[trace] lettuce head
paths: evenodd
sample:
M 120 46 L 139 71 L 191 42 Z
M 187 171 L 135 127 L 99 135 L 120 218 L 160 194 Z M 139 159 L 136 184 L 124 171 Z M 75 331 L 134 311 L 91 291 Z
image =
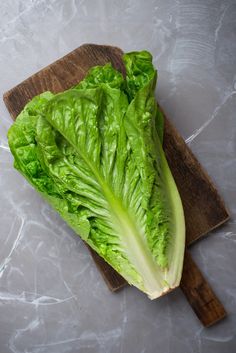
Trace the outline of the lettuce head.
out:
M 49 203 L 86 243 L 90 246 L 130 283 L 144 292 L 153 300 L 179 285 L 182 271 L 185 242 L 185 227 L 183 210 L 181 200 L 162 148 L 163 132 L 163 116 L 157 106 L 154 93 L 157 79 L 157 72 L 153 67 L 151 54 L 146 51 L 126 53 L 122 58 L 126 69 L 126 78 L 109 64 L 91 68 L 86 77 L 76 86 L 57 95 L 47 91 L 33 98 L 25 107 L 9 130 L 8 135 L 9 145 L 14 158 L 14 166 Z

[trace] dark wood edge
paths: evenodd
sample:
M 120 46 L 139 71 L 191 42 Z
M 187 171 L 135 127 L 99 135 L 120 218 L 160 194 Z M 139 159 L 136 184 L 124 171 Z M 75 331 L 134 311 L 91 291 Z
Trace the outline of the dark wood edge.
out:
M 227 315 L 226 310 L 213 291 L 211 287 L 204 277 L 193 259 L 188 251 L 186 251 L 185 254 L 183 270 L 180 286 L 195 314 L 205 327 L 209 327 L 219 321 L 223 319 Z
M 197 237 L 193 240 L 189 242 L 187 246 L 189 247 L 190 245 L 190 247 L 201 239 L 207 237 L 213 230 L 218 229 L 218 228 L 223 226 L 230 218 L 230 216 L 226 207 L 225 206 L 225 210 L 226 210 L 228 214 L 227 218 L 226 218 L 214 226 L 208 231 L 202 233 Z
M 80 50 L 84 48 L 93 46 L 94 47 L 101 47 L 105 49 L 114 50 L 116 50 L 121 56 L 123 53 L 123 52 L 119 47 L 108 45 L 101 45 L 90 43 L 92 44 L 86 43 L 84 43 L 84 44 L 74 49 L 65 55 L 58 59 L 52 62 L 38 71 L 32 75 L 30 77 L 32 79 L 36 77 L 44 71 L 45 71 L 49 70 L 52 64 L 56 64 L 59 63 L 64 60 L 71 55 L 73 55 L 76 50 Z M 8 109 L 8 104 L 7 100 L 9 96 L 13 93 L 14 90 L 18 88 L 23 84 L 25 84 L 28 80 L 29 78 L 28 76 L 26 79 L 17 84 L 11 89 L 10 89 L 3 93 L 3 100 L 5 104 L 7 107 Z
M 127 281 L 117 272 L 108 264 L 106 263 L 104 259 L 99 256 L 90 246 L 85 243 L 94 261 L 96 266 L 103 278 L 110 291 L 115 293 L 119 291 L 123 288 L 128 285 Z
M 205 236 L 213 230 L 221 226 L 230 219 L 230 214 L 228 209 L 226 206 L 224 201 L 220 195 L 214 183 L 209 175 L 206 171 L 205 169 L 200 163 L 194 154 L 189 146 L 187 146 L 186 153 L 188 154 L 188 158 L 185 158 L 194 161 L 194 165 L 195 169 L 199 169 L 203 178 L 207 183 L 210 187 L 212 191 L 216 196 L 218 205 L 220 205 L 221 208 L 224 213 L 225 214 L 221 216 L 224 217 L 221 221 L 216 221 L 218 222 L 214 225 L 209 225 L 209 229 L 205 231 L 200 232 L 197 237 L 195 234 L 193 239 L 189 239 L 188 234 L 186 240 L 187 238 L 188 243 L 187 244 L 188 246 L 192 244 L 196 241 Z M 185 146 L 186 144 L 185 140 L 182 137 L 174 125 L 169 119 L 166 115 L 164 111 L 161 106 L 157 103 L 165 119 L 165 128 L 167 124 L 168 130 L 172 130 L 172 134 L 173 136 L 177 136 L 177 140 L 179 141 L 179 145 Z M 164 152 L 165 150 L 165 145 L 164 147 Z

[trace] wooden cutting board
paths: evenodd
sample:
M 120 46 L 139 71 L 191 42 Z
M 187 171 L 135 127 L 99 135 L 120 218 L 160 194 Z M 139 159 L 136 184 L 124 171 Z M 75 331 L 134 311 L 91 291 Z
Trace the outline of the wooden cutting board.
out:
M 165 116 L 165 124 L 164 147 L 167 159 L 182 198 L 186 221 L 186 245 L 190 245 L 196 240 L 227 221 L 229 216 L 224 204 L 212 182 L 182 138 L 167 118 Z M 57 93 L 71 87 L 84 78 L 90 67 L 97 65 L 103 65 L 108 62 L 112 62 L 113 66 L 125 74 L 124 66 L 121 59 L 123 52 L 118 48 L 110 46 L 104 46 L 89 44 L 85 44 L 38 72 L 4 94 L 4 102 L 14 120 L 28 102 L 36 95 L 48 90 Z M 201 273 L 186 249 L 181 287 L 190 304 L 198 317 L 205 326 L 209 326 L 223 318 L 226 314 L 224 308 Z M 113 292 L 127 285 L 125 280 L 109 266 L 106 262 L 90 249 L 92 255 L 107 284 Z

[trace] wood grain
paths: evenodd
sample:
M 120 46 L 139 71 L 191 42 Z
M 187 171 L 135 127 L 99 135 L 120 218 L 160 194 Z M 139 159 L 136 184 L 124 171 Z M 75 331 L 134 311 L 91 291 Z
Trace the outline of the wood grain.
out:
M 121 49 L 115 47 L 84 44 L 60 59 L 44 68 L 5 93 L 4 92 L 3 99 L 5 104 L 12 118 L 15 119 L 27 103 L 35 96 L 47 90 L 56 93 L 63 91 L 73 86 L 83 79 L 91 66 L 99 65 L 103 65 L 108 62 L 112 62 L 113 66 L 124 74 L 124 67 L 121 59 L 122 53 Z
M 199 269 L 188 252 L 186 252 L 185 255 L 183 271 L 180 287 L 185 295 L 195 313 L 204 326 L 208 327 L 214 324 L 226 316 L 226 311 L 201 273 Z
M 184 210 L 186 226 L 186 242 L 189 245 L 212 230 L 225 222 L 229 219 L 229 215 L 223 202 L 210 178 L 204 170 L 183 139 L 166 116 L 165 118 L 164 149 L 168 163 L 173 174 L 182 200 Z
M 228 214 L 222 201 L 210 179 L 176 130 L 167 118 L 165 118 L 165 126 L 164 147 L 168 162 L 180 192 L 185 212 L 187 232 L 187 246 L 203 235 L 225 222 L 228 218 Z M 27 102 L 31 100 L 34 96 L 43 92 L 49 90 L 55 93 L 65 90 L 78 83 L 86 74 L 91 66 L 98 65 L 103 65 L 108 62 L 112 62 L 113 66 L 125 74 L 125 71 L 121 59 L 122 53 L 121 49 L 114 47 L 85 44 L 40 71 L 8 91 L 3 96 L 4 101 L 13 119 L 21 112 Z M 207 326 L 222 318 L 225 314 L 224 308 L 218 300 L 188 253 L 186 253 L 182 282 L 181 287 L 192 307 L 203 324 Z M 128 283 L 117 273 L 102 259 L 90 249 L 93 258 L 109 288 L 113 291 L 115 291 L 123 287 Z

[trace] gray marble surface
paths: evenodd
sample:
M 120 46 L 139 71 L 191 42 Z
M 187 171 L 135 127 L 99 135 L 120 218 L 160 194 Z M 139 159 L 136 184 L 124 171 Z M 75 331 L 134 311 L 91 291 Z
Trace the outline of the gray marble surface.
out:
M 216 184 L 231 213 L 231 219 L 227 224 L 193 246 L 191 252 L 205 275 L 224 304 L 229 314 L 226 320 L 209 329 L 205 329 L 198 321 L 180 290 L 175 291 L 156 301 L 151 301 L 134 288 L 127 288 L 116 295 L 110 293 L 93 264 L 85 247 L 80 240 L 50 208 L 12 167 L 12 158 L 9 152 L 6 136 L 11 120 L 2 100 L 0 104 L 0 234 L 1 239 L 0 256 L 0 353 L 137 353 L 232 353 L 236 352 L 236 209 L 235 205 L 236 183 L 236 2 L 232 0 L 146 0 L 121 0 L 117 1 L 101 0 L 7 0 L 0 2 L 0 94 L 12 87 L 38 70 L 85 42 L 118 45 L 126 51 L 145 48 L 153 53 L 155 63 L 159 70 L 158 98 L 162 105 Z

